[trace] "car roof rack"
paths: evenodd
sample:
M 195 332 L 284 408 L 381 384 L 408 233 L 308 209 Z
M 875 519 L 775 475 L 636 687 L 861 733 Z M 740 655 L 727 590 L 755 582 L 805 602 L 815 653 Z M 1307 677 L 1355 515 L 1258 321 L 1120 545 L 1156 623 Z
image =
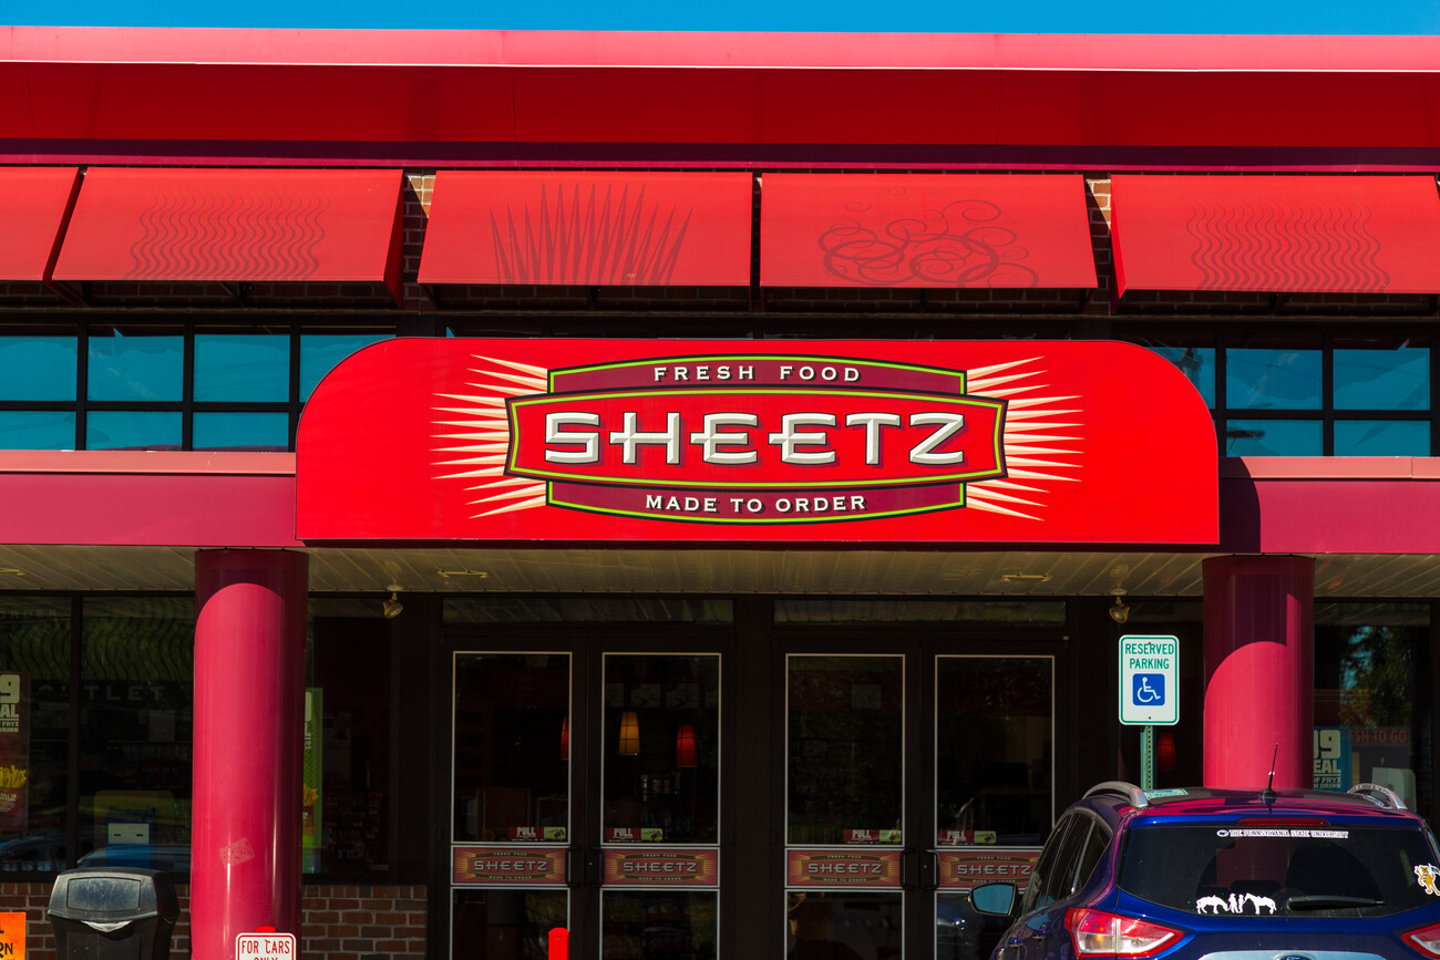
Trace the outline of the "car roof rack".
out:
M 1373 783 L 1362 783 L 1352 787 L 1346 792 L 1363 797 L 1385 808 L 1397 810 L 1409 810 L 1401 797 L 1394 791 L 1388 787 Z
M 1087 791 L 1083 796 L 1087 798 L 1092 796 L 1105 794 L 1118 796 L 1129 801 L 1132 806 L 1138 809 L 1142 809 L 1149 806 L 1149 799 L 1141 788 L 1131 783 L 1123 781 L 1107 781 L 1096 785 Z

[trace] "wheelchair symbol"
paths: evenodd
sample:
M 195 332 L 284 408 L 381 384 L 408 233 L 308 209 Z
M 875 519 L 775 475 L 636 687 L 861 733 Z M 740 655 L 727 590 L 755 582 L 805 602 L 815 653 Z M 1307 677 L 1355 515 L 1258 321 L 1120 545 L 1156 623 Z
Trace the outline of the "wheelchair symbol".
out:
M 1165 701 L 1165 678 L 1163 674 L 1141 673 L 1133 676 L 1132 701 L 1137 705 L 1163 705 Z

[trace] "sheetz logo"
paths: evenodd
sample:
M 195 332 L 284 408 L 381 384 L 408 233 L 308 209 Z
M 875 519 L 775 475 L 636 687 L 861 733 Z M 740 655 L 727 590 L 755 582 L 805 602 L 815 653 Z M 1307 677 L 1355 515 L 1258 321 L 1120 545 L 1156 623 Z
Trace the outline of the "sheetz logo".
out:
M 965 371 L 852 358 L 736 354 L 645 359 L 554 370 L 476 355 L 467 392 L 441 393 L 436 406 L 436 480 L 462 481 L 478 516 L 546 506 L 624 516 L 719 524 L 795 524 L 870 519 L 969 507 L 1039 520 L 1050 484 L 1076 480 L 1078 427 L 1065 403 L 1077 398 L 1047 396 L 1038 357 Z

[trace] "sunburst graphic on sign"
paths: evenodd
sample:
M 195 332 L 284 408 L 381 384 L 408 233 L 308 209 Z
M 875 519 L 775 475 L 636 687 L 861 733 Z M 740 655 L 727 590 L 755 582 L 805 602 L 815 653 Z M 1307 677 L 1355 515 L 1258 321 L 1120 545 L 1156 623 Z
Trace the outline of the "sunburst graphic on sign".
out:
M 1005 406 L 998 439 L 1003 455 L 1003 474 L 963 482 L 963 507 L 1025 520 L 1042 520 L 1045 506 L 1060 486 L 1077 481 L 1082 462 L 1083 428 L 1078 395 L 1056 395 L 1045 381 L 1046 371 L 1039 356 L 969 369 L 963 373 L 964 397 Z M 550 484 L 543 479 L 511 473 L 513 438 L 509 401 L 550 393 L 553 371 L 536 365 L 475 354 L 465 393 L 437 393 L 433 426 L 434 480 L 464 482 L 471 520 L 550 505 Z M 958 383 L 962 372 L 953 371 Z

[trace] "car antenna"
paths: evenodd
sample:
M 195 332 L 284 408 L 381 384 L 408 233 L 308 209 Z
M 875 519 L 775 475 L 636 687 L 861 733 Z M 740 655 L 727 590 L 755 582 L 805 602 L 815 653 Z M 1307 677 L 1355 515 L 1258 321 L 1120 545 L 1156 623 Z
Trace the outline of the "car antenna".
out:
M 1278 756 L 1278 741 L 1272 754 L 1272 761 L 1266 786 L 1260 795 L 1260 800 L 1268 806 L 1273 804 L 1278 797 L 1273 789 L 1273 782 L 1275 774 L 1276 763 Z

